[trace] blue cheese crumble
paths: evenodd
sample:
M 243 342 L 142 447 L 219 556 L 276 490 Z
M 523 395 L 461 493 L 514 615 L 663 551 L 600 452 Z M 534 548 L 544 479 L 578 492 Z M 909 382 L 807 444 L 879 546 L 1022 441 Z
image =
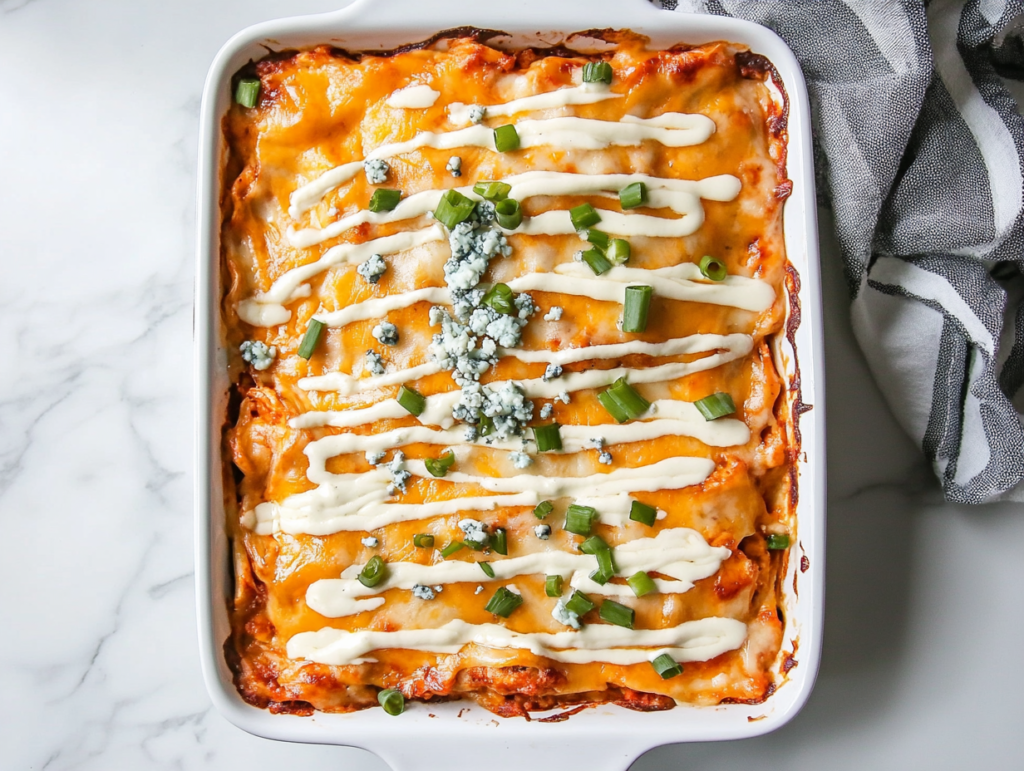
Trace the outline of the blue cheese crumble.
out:
M 543 317 L 544 320 L 549 321 L 557 321 L 561 319 L 563 314 L 563 308 L 559 306 L 552 306 L 549 310 Z
M 505 381 L 500 383 L 481 385 L 475 382 L 464 385 L 459 398 L 453 408 L 452 417 L 460 421 L 477 425 L 482 417 L 490 418 L 494 429 L 484 440 L 504 441 L 514 436 L 521 436 L 525 426 L 533 417 L 533 402 L 527 399 L 521 386 L 511 381 Z
M 372 536 L 368 536 L 361 539 L 362 545 L 368 548 L 376 548 L 379 546 L 379 542 L 377 538 Z
M 521 452 L 512 452 L 509 457 L 514 467 L 518 469 L 524 469 L 532 465 L 533 459 L 528 454 Z
M 452 156 L 449 160 L 446 166 L 446 170 L 454 177 L 460 177 L 461 175 L 462 158 L 458 156 Z
M 542 378 L 542 380 L 546 382 L 559 377 L 563 374 L 563 370 L 562 366 L 555 364 L 548 364 Z
M 367 350 L 365 356 L 365 364 L 366 368 L 372 375 L 379 376 L 385 374 L 385 366 L 384 361 L 381 355 L 372 350 Z
M 387 491 L 389 495 L 395 495 L 399 490 L 404 494 L 407 490 L 407 484 L 412 475 L 410 472 L 405 469 L 405 457 L 403 451 L 396 451 L 390 464 L 386 467 L 391 476 L 392 481 L 388 486 Z
M 552 611 L 552 616 L 555 620 L 564 625 L 569 626 L 578 631 L 581 627 L 578 614 L 566 608 L 564 599 L 559 599 Z
M 414 584 L 412 588 L 412 592 L 415 597 L 421 600 L 432 600 L 436 597 L 434 590 L 427 586 L 418 584 Z
M 602 450 L 599 455 L 598 460 L 600 464 L 607 465 L 611 465 L 613 461 L 612 455 L 606 450 Z
M 567 405 L 570 403 L 570 399 L 569 395 L 567 391 L 563 391 L 556 397 L 555 397 L 554 401 L 559 401 Z
M 365 458 L 368 463 L 373 466 L 376 466 L 380 464 L 384 458 L 386 453 L 382 451 L 378 452 L 369 451 L 365 453 Z
M 243 360 L 251 364 L 256 370 L 261 371 L 265 370 L 270 367 L 277 353 L 276 346 L 268 346 L 264 343 L 260 341 L 245 341 L 241 344 L 239 349 Z
M 515 295 L 514 304 L 518 311 L 517 315 L 519 319 L 526 320 L 536 312 L 537 308 L 533 301 L 532 296 L 525 292 Z
M 551 526 L 544 524 L 534 526 L 533 530 L 536 537 L 542 540 L 549 540 L 551 533 Z
M 468 112 L 469 121 L 473 124 L 479 124 L 485 118 L 485 107 L 478 105 L 470 105 Z
M 553 410 L 553 405 L 550 403 L 542 405 L 540 412 L 540 419 L 546 419 L 552 416 Z
M 390 168 L 389 164 L 385 161 L 380 159 L 370 159 L 364 161 L 363 165 L 367 180 L 372 185 L 376 185 L 384 183 L 387 179 Z
M 365 279 L 370 284 L 376 284 L 387 269 L 387 265 L 381 254 L 373 254 L 366 260 L 357 266 L 357 273 Z
M 386 321 L 382 321 L 372 329 L 371 333 L 374 338 L 383 345 L 387 345 L 392 346 L 398 344 L 399 336 L 397 328 L 394 324 Z
M 476 520 L 468 519 L 464 519 L 457 524 L 464 534 L 465 541 L 483 547 L 488 545 L 490 536 L 486 531 L 486 526 L 482 523 Z

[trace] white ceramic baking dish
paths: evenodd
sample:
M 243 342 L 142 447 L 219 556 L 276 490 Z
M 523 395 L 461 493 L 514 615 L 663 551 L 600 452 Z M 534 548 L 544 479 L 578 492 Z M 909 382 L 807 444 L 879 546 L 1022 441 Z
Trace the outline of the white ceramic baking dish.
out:
M 772 731 L 791 719 L 808 698 L 817 671 L 822 630 L 824 557 L 825 465 L 821 303 L 809 109 L 805 84 L 798 64 L 788 47 L 768 29 L 738 20 L 661 11 L 642 0 L 464 2 L 460 0 L 360 0 L 338 12 L 263 23 L 240 32 L 221 49 L 209 72 L 202 104 L 198 184 L 198 229 L 195 332 L 197 392 L 196 429 L 196 579 L 199 635 L 203 669 L 210 696 L 221 713 L 240 728 L 263 737 L 290 741 L 358 746 L 375 753 L 396 769 L 477 766 L 537 771 L 584 767 L 594 771 L 622 771 L 645 750 L 669 743 L 745 738 Z M 500 719 L 468 702 L 412 707 L 397 720 L 377 708 L 353 714 L 274 715 L 246 704 L 236 692 L 222 653 L 229 630 L 227 603 L 232 588 L 228 545 L 223 526 L 220 442 L 228 386 L 219 322 L 219 195 L 222 158 L 221 118 L 230 104 L 230 78 L 240 67 L 273 51 L 304 48 L 326 43 L 352 50 L 387 50 L 429 38 L 438 31 L 467 26 L 508 32 L 497 44 L 551 46 L 582 29 L 630 29 L 650 37 L 653 48 L 725 40 L 741 43 L 768 57 L 781 75 L 789 100 L 789 176 L 796 184 L 785 209 L 786 246 L 801 280 L 798 295 L 801 312 L 795 338 L 800 365 L 788 344 L 781 345 L 777 356 L 791 383 L 799 385 L 803 402 L 814 407 L 801 416 L 802 451 L 799 470 L 798 543 L 790 563 L 783 606 L 786 627 L 784 651 L 796 653 L 789 661 L 782 654 L 775 666 L 788 669 L 779 690 L 763 704 L 697 708 L 681 706 L 666 712 L 641 714 L 608 705 L 586 710 L 566 722 L 545 724 L 518 719 Z

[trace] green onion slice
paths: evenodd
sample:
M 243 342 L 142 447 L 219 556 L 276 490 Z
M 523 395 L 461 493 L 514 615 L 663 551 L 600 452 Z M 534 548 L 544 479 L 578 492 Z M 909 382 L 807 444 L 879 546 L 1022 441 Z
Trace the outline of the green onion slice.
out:
M 536 518 L 543 519 L 554 509 L 553 504 L 549 501 L 543 501 L 535 507 L 534 513 Z
M 562 450 L 562 443 L 560 433 L 560 424 L 556 423 L 534 427 L 534 435 L 538 446 L 538 450 L 542 452 L 553 450 Z
M 624 332 L 637 333 L 644 332 L 647 327 L 650 304 L 653 293 L 653 287 L 646 285 L 635 285 L 626 287 L 625 292 L 622 327 Z
M 495 206 L 496 219 L 501 227 L 507 230 L 515 230 L 522 222 L 523 216 L 519 202 L 517 200 L 508 198 L 497 203 Z
M 313 354 L 319 342 L 322 333 L 326 325 L 322 322 L 315 319 L 311 319 L 298 350 L 298 356 L 308 360 Z
M 396 399 L 401 406 L 410 413 L 415 416 L 421 415 L 425 409 L 426 405 L 426 398 L 413 389 L 406 386 L 402 385 Z
M 683 667 L 675 661 L 668 653 L 660 655 L 651 661 L 652 666 L 662 679 L 670 679 L 683 673 Z
M 511 591 L 505 587 L 500 587 L 491 598 L 485 607 L 485 610 L 500 616 L 506 618 L 517 608 L 523 603 L 523 597 Z
M 603 620 L 616 625 L 632 629 L 635 622 L 635 613 L 633 609 L 611 600 L 607 600 L 602 603 L 599 612 L 599 616 Z
M 482 561 L 477 563 L 480 567 L 483 572 L 490 578 L 495 578 L 495 573 L 492 567 L 487 561 Z
M 728 273 L 727 269 L 723 263 L 717 259 L 709 255 L 705 255 L 701 259 L 699 266 L 702 275 L 711 280 L 718 282 L 722 281 L 727 277 Z
M 478 421 L 478 432 L 480 437 L 485 437 L 491 434 L 494 430 L 493 418 L 480 414 Z
M 627 579 L 627 583 L 637 597 L 642 597 L 646 595 L 657 591 L 657 586 L 652 578 L 645 571 L 638 571 Z
M 511 185 L 500 181 L 482 181 L 475 184 L 473 188 L 473 192 L 485 199 L 491 201 L 500 201 L 506 198 L 511 189 Z
M 515 125 L 507 124 L 494 129 L 494 135 L 495 149 L 502 153 L 517 150 L 520 146 L 520 138 L 516 129 Z
M 720 392 L 705 397 L 694 403 L 699 412 L 702 414 L 706 421 L 711 421 L 735 413 L 736 409 L 734 402 L 730 394 Z
M 514 295 L 511 289 L 505 283 L 497 283 L 491 287 L 483 297 L 482 302 L 498 312 L 506 315 L 513 314 L 516 310 L 514 303 Z
M 548 597 L 560 597 L 562 593 L 563 579 L 562 575 L 547 575 L 545 581 L 545 592 Z
M 375 212 L 390 211 L 396 208 L 401 198 L 402 193 L 398 190 L 378 188 L 374 192 L 370 199 L 368 207 L 371 212 Z
M 458 541 L 454 541 L 440 551 L 442 558 L 446 558 L 466 547 L 465 543 Z
M 570 209 L 569 213 L 573 227 L 578 231 L 587 229 L 601 221 L 601 217 L 591 204 L 585 203 Z
M 458 224 L 470 217 L 477 205 L 476 201 L 465 196 L 456 190 L 451 189 L 444 194 L 434 212 L 434 218 L 451 231 Z
M 508 551 L 507 546 L 507 532 L 505 528 L 498 527 L 494 529 L 490 542 L 493 551 L 503 556 L 507 556 Z
M 240 79 L 237 84 L 234 97 L 237 103 L 247 108 L 253 108 L 257 104 L 261 86 L 261 81 L 258 79 Z
M 405 708 L 405 702 L 403 694 L 399 691 L 395 689 L 385 689 L 378 692 L 378 702 L 387 714 L 394 716 L 402 714 Z
M 650 403 L 626 382 L 625 378 L 619 378 L 612 386 L 598 395 L 599 401 L 617 422 L 621 423 L 628 419 L 635 419 L 643 415 L 650 407 Z
M 592 270 L 597 275 L 602 275 L 611 269 L 614 266 L 602 252 L 595 248 L 591 248 L 582 253 L 582 259 Z
M 629 243 L 622 239 L 611 239 L 606 253 L 609 260 L 615 265 L 623 265 L 628 261 L 631 255 L 631 248 Z
M 620 204 L 623 209 L 633 209 L 648 203 L 648 194 L 645 182 L 634 182 L 619 191 Z
M 436 459 L 432 458 L 428 458 L 424 460 L 424 465 L 432 476 L 440 478 L 445 476 L 447 472 L 455 462 L 454 452 L 449 450 Z
M 611 547 L 598 535 L 592 535 L 584 540 L 579 547 L 580 551 L 586 554 L 595 555 L 603 551 L 610 551 Z
M 576 614 L 581 617 L 588 612 L 594 609 L 596 606 L 586 594 L 574 590 L 570 598 L 565 604 L 566 609 Z
M 611 241 L 610 236 L 606 233 L 602 231 L 593 229 L 584 230 L 586 240 L 601 250 L 607 250 Z
M 598 394 L 598 399 L 601 404 L 618 423 L 624 423 L 629 418 L 626 412 L 620 408 L 611 395 L 609 391 L 605 391 Z
M 770 550 L 783 550 L 788 548 L 790 544 L 790 537 L 785 534 L 770 534 L 767 538 L 767 548 Z
M 374 587 L 381 583 L 385 578 L 387 574 L 387 569 L 384 560 L 379 556 L 375 555 L 365 564 L 358 577 L 358 581 L 366 587 Z
M 657 518 L 657 510 L 653 507 L 635 500 L 631 503 L 631 509 L 629 519 L 648 526 L 653 526 Z
M 585 536 L 589 536 L 591 532 L 593 523 L 598 517 L 597 511 L 591 507 L 573 504 L 568 507 L 564 524 L 562 529 L 575 534 Z
M 589 62 L 584 65 L 582 75 L 583 82 L 598 82 L 608 84 L 612 82 L 613 73 L 610 64 L 603 61 L 597 62 Z
M 609 547 L 604 550 L 595 552 L 594 555 L 598 564 L 598 569 L 590 574 L 590 579 L 601 585 L 605 584 L 616 574 L 616 567 L 614 563 L 612 551 Z
M 433 535 L 429 534 L 415 534 L 413 537 L 414 546 L 418 548 L 432 548 L 434 545 L 435 539 Z

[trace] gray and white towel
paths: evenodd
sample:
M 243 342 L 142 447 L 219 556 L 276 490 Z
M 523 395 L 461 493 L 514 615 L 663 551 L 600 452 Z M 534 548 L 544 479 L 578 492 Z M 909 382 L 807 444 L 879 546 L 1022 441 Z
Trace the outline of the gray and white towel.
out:
M 999 76 L 1024 76 L 1024 51 L 1018 17 L 1024 10 L 1024 0 L 795 0 L 655 0 L 662 8 L 733 16 L 760 23 L 778 33 L 794 51 L 807 80 L 813 110 L 815 154 L 819 193 L 833 210 L 851 292 L 853 327 L 871 368 L 895 415 L 932 463 L 949 500 L 971 503 L 1024 498 L 1024 428 L 1018 409 L 1024 402 L 1024 243 L 1024 122 Z

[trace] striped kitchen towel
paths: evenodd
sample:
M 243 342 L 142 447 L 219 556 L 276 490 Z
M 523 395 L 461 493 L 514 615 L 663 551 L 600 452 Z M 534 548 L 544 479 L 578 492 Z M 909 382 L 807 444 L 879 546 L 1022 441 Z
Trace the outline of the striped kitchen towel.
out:
M 1024 122 L 999 76 L 1024 77 L 1024 45 L 1021 40 L 1023 0 L 934 0 L 929 3 L 894 0 L 654 0 L 664 8 L 734 16 L 770 27 L 791 46 L 806 75 L 813 111 L 818 189 L 833 211 L 852 296 L 852 325 L 875 377 L 895 415 L 930 460 L 949 500 L 977 504 L 1002 499 L 1024 500 L 1024 428 L 1019 410 L 1024 404 L 1024 234 Z

